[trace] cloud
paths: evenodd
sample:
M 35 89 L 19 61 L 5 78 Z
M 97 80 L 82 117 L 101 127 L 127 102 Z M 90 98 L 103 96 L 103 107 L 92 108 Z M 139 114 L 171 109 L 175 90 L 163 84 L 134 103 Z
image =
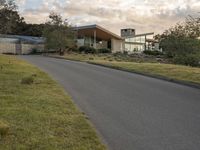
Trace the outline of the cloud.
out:
M 20 9 L 21 13 L 25 18 L 28 22 L 35 23 L 40 23 L 46 21 L 49 13 L 53 11 L 60 13 L 64 18 L 68 18 L 69 22 L 75 25 L 98 24 L 103 26 L 114 32 L 119 34 L 120 28 L 124 28 L 128 27 L 135 28 L 138 33 L 155 31 L 157 33 L 163 31 L 178 22 L 182 21 L 188 14 L 196 15 L 200 8 L 200 4 L 199 0 L 139 0 L 141 1 L 135 0 L 94 0 L 90 1 L 86 0 L 44 0 L 38 1 L 37 7 L 28 7 L 36 2 L 33 0 L 17 0 L 20 7 L 22 6 L 25 8 Z

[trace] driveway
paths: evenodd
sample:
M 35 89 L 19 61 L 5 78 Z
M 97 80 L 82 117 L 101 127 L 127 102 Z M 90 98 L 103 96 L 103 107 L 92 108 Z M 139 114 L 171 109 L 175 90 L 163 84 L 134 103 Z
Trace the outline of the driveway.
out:
M 72 97 L 75 103 L 89 118 L 108 146 L 112 150 L 200 150 L 200 90 L 193 88 L 165 81 L 139 75 L 93 65 L 85 63 L 62 60 L 58 59 L 39 56 L 19 56 L 37 66 L 46 72 L 61 84 L 64 88 Z

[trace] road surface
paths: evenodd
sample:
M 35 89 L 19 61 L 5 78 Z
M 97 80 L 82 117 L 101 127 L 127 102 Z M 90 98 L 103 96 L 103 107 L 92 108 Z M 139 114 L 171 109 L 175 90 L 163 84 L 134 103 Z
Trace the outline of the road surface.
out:
M 67 92 L 71 95 L 75 103 L 89 118 L 108 146 L 112 150 L 200 150 L 200 90 L 193 88 L 161 80 L 116 70 L 93 65 L 85 63 L 69 61 L 58 59 L 39 56 L 21 56 L 21 58 L 29 61 L 48 73 L 64 87 Z

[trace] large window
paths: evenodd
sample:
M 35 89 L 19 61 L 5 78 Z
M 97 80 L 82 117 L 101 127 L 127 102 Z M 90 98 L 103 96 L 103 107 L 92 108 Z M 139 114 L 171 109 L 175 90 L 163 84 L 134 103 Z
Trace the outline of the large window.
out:
M 131 52 L 141 52 L 145 50 L 145 45 L 143 44 L 136 44 L 126 43 L 125 46 L 125 50 Z
M 145 36 L 137 36 L 139 37 L 127 38 L 125 40 L 126 42 L 130 42 L 135 43 L 133 42 L 138 43 L 144 44 L 145 42 Z

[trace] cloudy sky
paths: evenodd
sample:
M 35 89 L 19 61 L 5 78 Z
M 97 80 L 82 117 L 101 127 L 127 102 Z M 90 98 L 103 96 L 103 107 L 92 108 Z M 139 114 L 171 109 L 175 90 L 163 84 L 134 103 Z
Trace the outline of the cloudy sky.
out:
M 200 9 L 200 0 L 16 0 L 21 15 L 25 18 L 27 22 L 32 23 L 43 23 L 47 20 L 49 12 L 54 11 L 62 15 L 63 18 L 67 18 L 70 23 L 74 25 L 82 25 L 97 24 L 102 26 L 118 34 L 121 28 L 135 28 L 137 33 L 150 32 L 160 33 L 161 32 L 178 22 L 182 21 L 186 16 L 191 15 L 197 16 Z

